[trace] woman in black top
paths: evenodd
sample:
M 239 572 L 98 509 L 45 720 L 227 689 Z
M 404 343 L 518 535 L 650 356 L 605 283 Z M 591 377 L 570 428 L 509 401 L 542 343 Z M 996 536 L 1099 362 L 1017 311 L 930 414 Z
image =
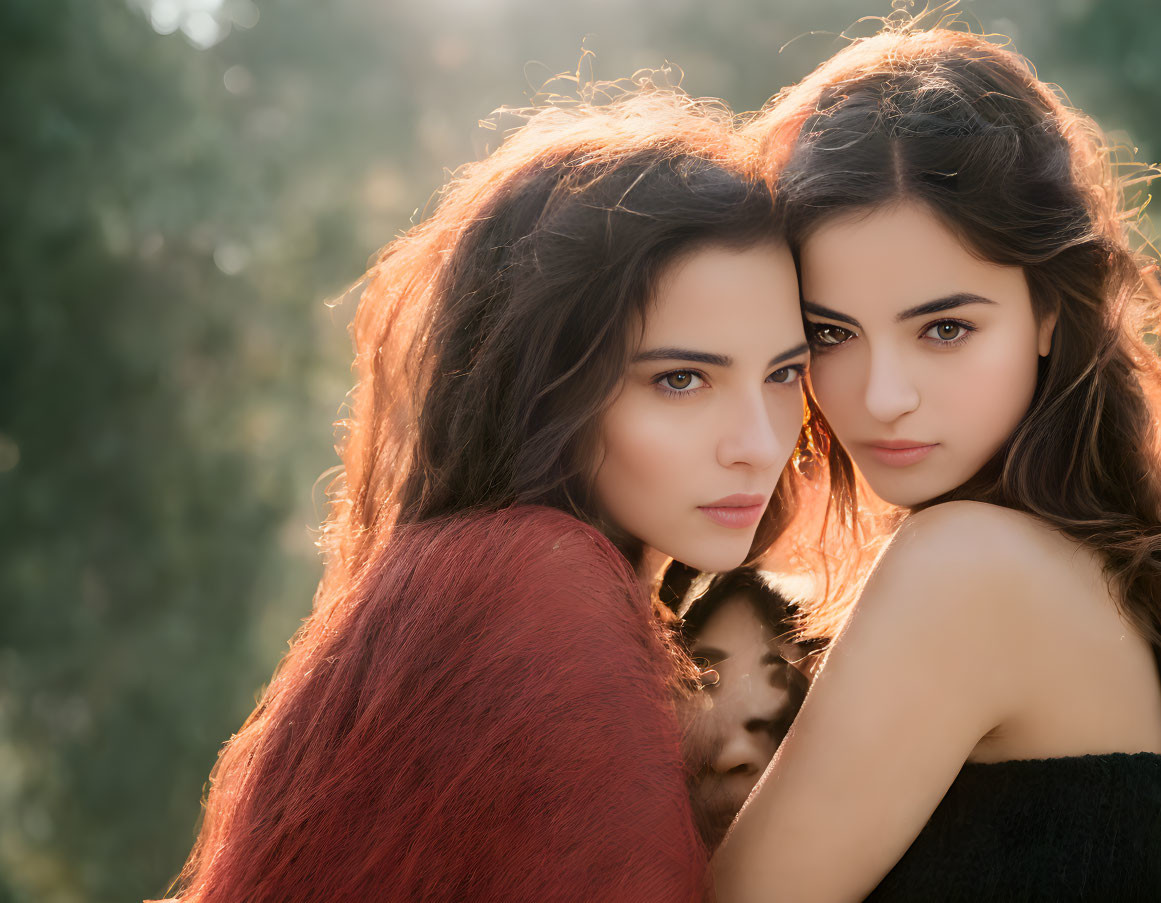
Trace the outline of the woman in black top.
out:
M 763 136 L 799 266 L 815 399 L 836 439 L 826 451 L 836 499 L 854 513 L 856 471 L 877 496 L 906 513 L 902 526 L 874 568 L 784 743 L 715 858 L 714 869 L 721 903 L 757 900 L 1161 900 L 1161 692 L 1155 651 L 1161 642 L 1161 476 L 1156 427 L 1161 372 L 1144 338 L 1158 299 L 1151 263 L 1131 252 L 1123 188 L 1094 124 L 1066 106 L 1023 58 L 974 34 L 895 26 L 849 46 L 780 98 L 754 126 Z

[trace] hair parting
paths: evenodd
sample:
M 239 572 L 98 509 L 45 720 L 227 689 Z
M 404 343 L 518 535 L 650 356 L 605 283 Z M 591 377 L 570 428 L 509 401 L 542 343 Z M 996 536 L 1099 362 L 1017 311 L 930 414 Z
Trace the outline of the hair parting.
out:
M 1161 364 L 1144 336 L 1157 325 L 1159 293 L 1155 263 L 1129 243 L 1143 208 L 1132 202 L 1129 190 L 1158 174 L 1156 168 L 1120 162 L 1095 125 L 1041 81 L 1025 58 L 976 34 L 942 28 L 925 30 L 900 17 L 877 36 L 853 41 L 746 126 L 763 145 L 793 250 L 829 218 L 869 210 L 903 200 L 925 204 L 979 259 L 1024 270 L 1036 317 L 1057 316 L 1051 351 L 1041 362 L 1037 387 L 1030 408 L 1008 441 L 985 467 L 963 486 L 926 504 L 973 498 L 1033 514 L 1101 555 L 1123 613 L 1155 646 L 1161 646 L 1161 470 L 1157 426 L 1161 408 Z M 853 467 L 837 441 L 824 442 L 837 513 L 852 527 L 859 509 Z M 830 431 L 816 409 L 814 417 L 827 437 Z

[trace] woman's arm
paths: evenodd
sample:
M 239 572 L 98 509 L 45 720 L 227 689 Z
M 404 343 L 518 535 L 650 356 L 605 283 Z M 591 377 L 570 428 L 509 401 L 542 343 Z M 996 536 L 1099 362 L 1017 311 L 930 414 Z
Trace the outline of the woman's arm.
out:
M 912 517 L 885 553 L 815 681 L 791 731 L 715 857 L 712 870 L 720 903 L 862 900 L 900 858 L 927 821 L 978 741 L 1009 718 L 1022 693 L 1014 667 L 1034 622 L 1022 600 L 1034 592 L 1026 583 L 1027 528 L 1014 513 L 973 503 L 950 503 Z

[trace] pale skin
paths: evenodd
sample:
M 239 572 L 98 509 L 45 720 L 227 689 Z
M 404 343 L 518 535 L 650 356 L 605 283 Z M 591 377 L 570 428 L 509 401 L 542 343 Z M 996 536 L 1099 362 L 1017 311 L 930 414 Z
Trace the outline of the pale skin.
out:
M 1150 646 L 1121 618 L 1097 556 L 1028 515 L 966 500 L 938 505 L 910 516 L 879 562 L 820 671 L 792 728 L 713 861 L 719 901 L 861 901 L 895 864 L 918 834 L 965 763 L 1123 752 L 1161 752 L 1161 688 Z M 925 208 L 906 203 L 822 224 L 802 248 L 803 295 L 812 333 L 833 343 L 812 361 L 812 382 L 826 417 L 876 493 L 897 504 L 913 506 L 955 487 L 999 448 L 1032 396 L 1037 356 L 1050 353 L 1054 317 L 1035 317 L 1020 269 L 995 266 L 974 256 Z M 914 462 L 869 447 L 893 439 L 935 446 Z
M 705 571 L 728 570 L 746 560 L 758 522 L 798 441 L 803 417 L 802 379 L 808 354 L 799 311 L 797 273 L 788 247 L 777 242 L 741 249 L 713 246 L 695 249 L 672 263 L 660 279 L 619 392 L 604 417 L 594 486 L 605 515 L 646 545 L 642 578 L 649 583 L 672 557 Z

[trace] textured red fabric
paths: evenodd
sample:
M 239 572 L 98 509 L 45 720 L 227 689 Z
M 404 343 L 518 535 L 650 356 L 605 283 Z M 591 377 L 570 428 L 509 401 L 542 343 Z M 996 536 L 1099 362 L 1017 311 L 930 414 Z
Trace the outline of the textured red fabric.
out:
M 705 857 L 691 820 L 669 683 L 672 664 L 628 563 L 601 534 L 554 510 L 524 507 L 397 529 L 390 545 L 347 596 L 305 625 L 254 715 L 223 753 L 209 794 L 202 832 L 184 876 L 183 901 L 247 901 L 694 901 L 704 894 Z

